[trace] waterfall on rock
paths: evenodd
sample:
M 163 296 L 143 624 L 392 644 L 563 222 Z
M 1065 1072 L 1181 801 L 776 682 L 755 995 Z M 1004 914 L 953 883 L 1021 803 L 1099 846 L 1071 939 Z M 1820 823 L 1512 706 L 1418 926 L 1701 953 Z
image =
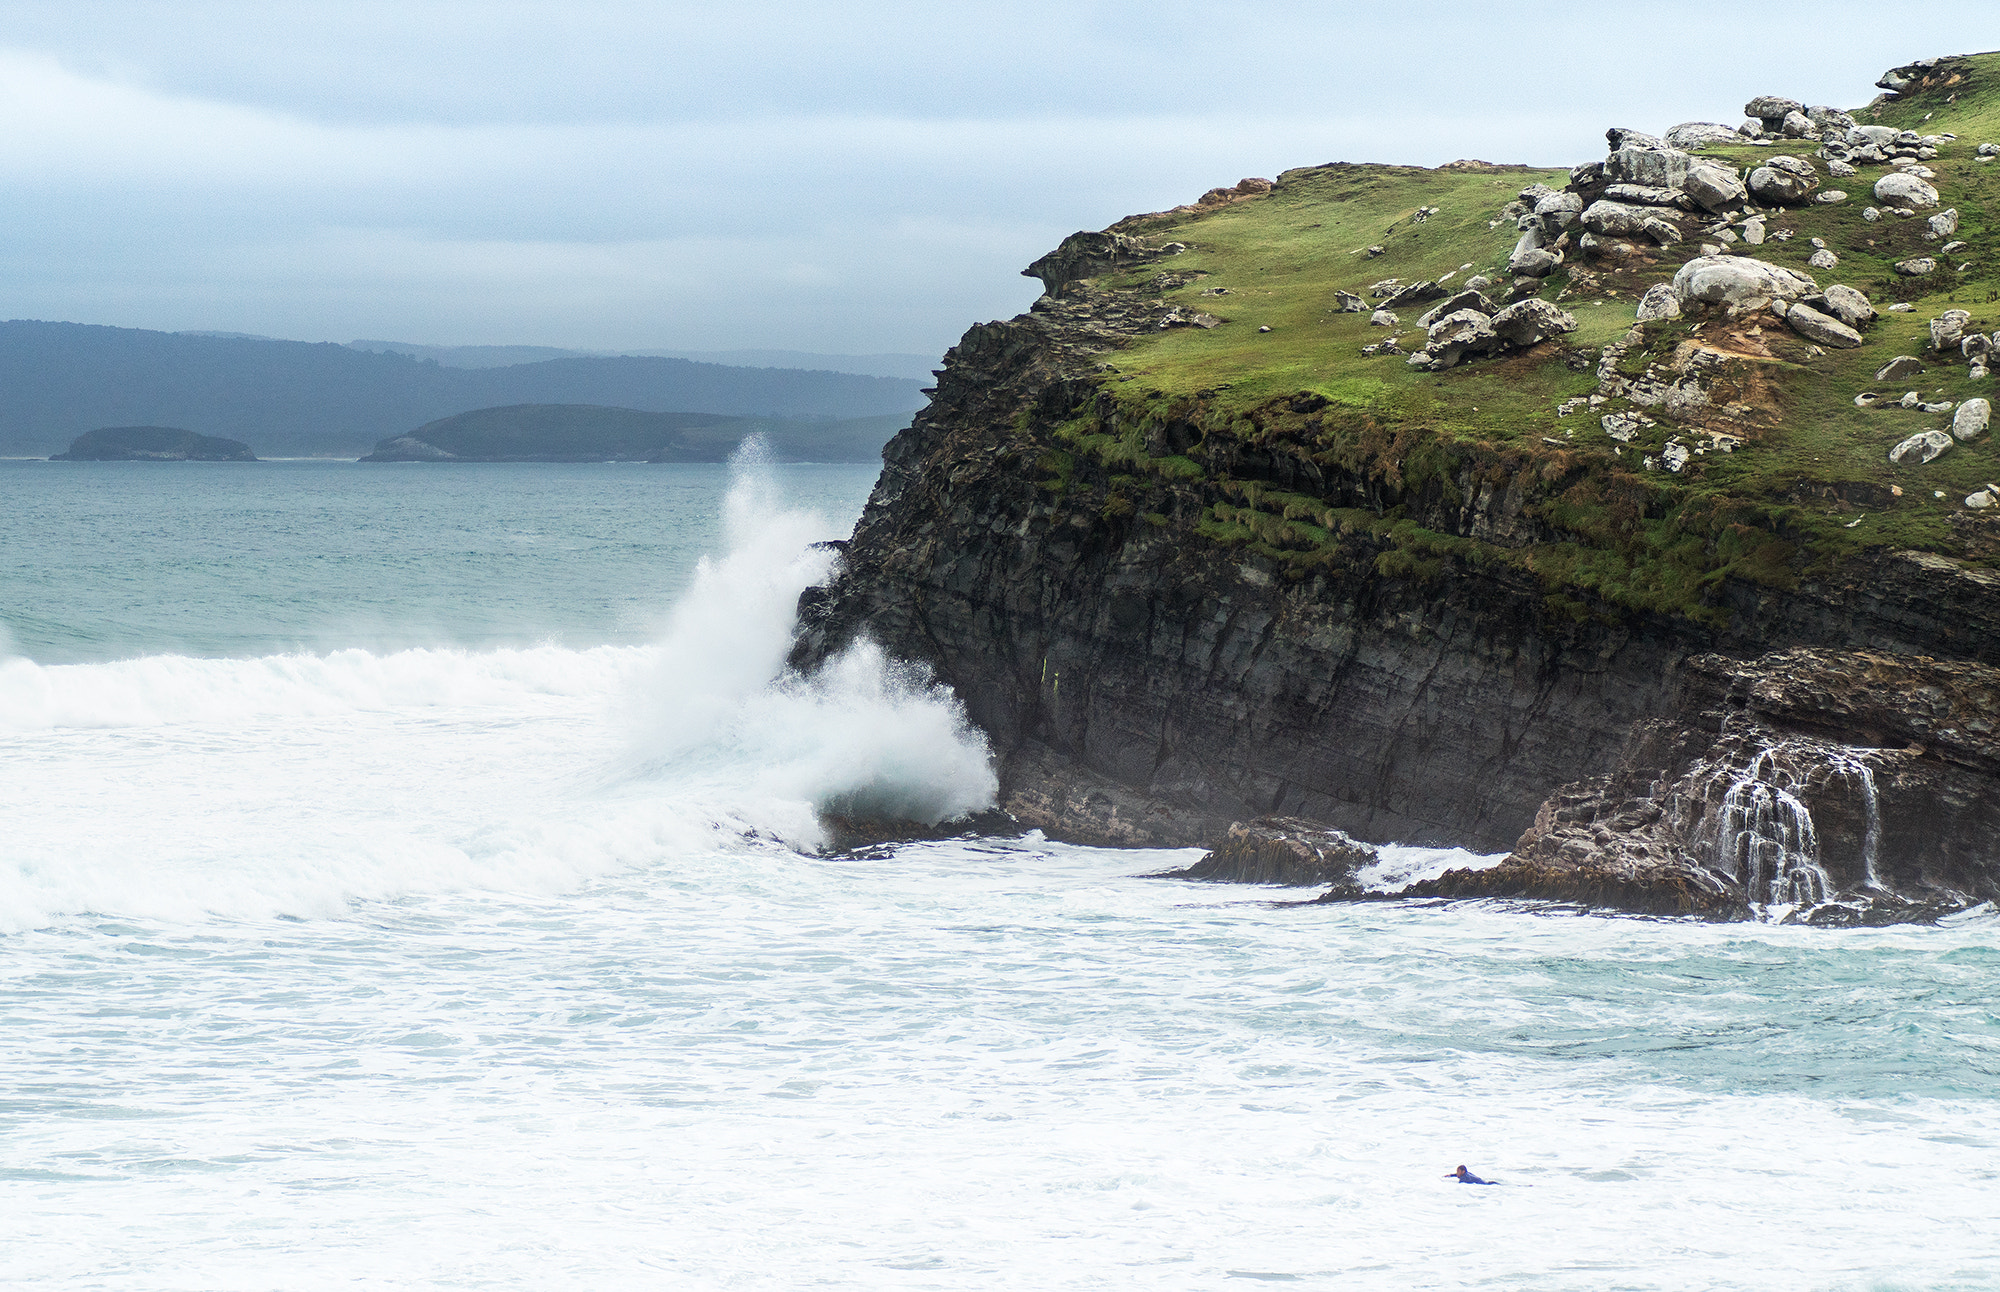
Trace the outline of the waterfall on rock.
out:
M 1878 874 L 1877 862 L 1881 833 L 1880 801 L 1873 770 L 1856 749 L 1842 748 L 1828 755 L 1828 764 L 1858 781 L 1862 790 L 1865 824 L 1861 858 L 1863 887 L 1873 892 L 1884 890 Z
M 1715 866 L 1739 878 L 1753 908 L 1814 906 L 1826 901 L 1833 887 L 1829 876 L 1819 862 L 1817 835 L 1810 811 L 1791 789 L 1799 782 L 1776 756 L 1785 746 L 1779 745 L 1762 750 L 1725 793 L 1716 834 Z
M 1817 906 L 1834 899 L 1837 886 L 1822 860 L 1819 832 L 1805 798 L 1815 772 L 1822 772 L 1820 787 L 1835 779 L 1852 782 L 1858 788 L 1863 824 L 1859 858 L 1861 887 L 1873 891 L 1882 890 L 1877 867 L 1882 828 L 1879 794 L 1867 750 L 1796 738 L 1764 744 L 1742 769 L 1717 768 L 1711 784 L 1728 784 L 1711 818 L 1713 868 L 1739 881 L 1752 908 L 1768 918 L 1781 918 L 1791 910 Z

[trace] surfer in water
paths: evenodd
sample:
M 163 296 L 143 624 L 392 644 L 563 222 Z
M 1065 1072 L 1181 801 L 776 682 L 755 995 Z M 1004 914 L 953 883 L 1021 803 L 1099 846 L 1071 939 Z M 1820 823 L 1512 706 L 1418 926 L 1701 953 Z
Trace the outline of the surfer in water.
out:
M 1469 1171 L 1465 1165 L 1460 1164 L 1454 1173 L 1448 1173 L 1447 1178 L 1452 1178 L 1463 1184 L 1482 1185 L 1492 1185 L 1498 1183 L 1485 1180 Z

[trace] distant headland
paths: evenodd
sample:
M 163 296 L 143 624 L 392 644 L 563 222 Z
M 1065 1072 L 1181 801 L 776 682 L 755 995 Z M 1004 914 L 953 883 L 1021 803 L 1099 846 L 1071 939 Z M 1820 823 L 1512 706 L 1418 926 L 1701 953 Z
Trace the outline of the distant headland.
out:
M 788 461 L 871 462 L 878 459 L 883 444 L 909 422 L 906 414 L 843 419 L 800 420 L 654 411 L 586 404 L 520 404 L 472 410 L 430 422 L 407 433 L 382 439 L 362 462 L 541 463 L 622 461 L 663 463 L 723 462 L 748 436 L 763 434 L 775 458 Z
M 75 439 L 66 453 L 54 455 L 51 461 L 192 461 L 209 462 L 258 460 L 249 446 L 238 440 L 204 435 L 181 428 L 157 426 L 102 427 L 85 433 Z

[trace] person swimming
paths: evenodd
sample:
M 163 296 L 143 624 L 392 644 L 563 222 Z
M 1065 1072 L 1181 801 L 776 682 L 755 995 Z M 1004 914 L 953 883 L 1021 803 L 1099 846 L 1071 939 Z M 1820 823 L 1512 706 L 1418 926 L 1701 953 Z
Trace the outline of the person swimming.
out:
M 1455 1172 L 1447 1174 L 1446 1178 L 1453 1178 L 1462 1184 L 1485 1185 L 1492 1185 L 1498 1183 L 1485 1180 L 1469 1171 L 1465 1165 L 1461 1164 L 1457 1168 Z

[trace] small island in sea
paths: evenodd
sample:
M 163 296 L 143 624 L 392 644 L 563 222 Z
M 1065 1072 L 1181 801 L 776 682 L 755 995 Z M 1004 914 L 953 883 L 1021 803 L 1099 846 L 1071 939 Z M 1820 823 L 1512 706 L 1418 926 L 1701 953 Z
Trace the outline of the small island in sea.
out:
M 54 455 L 51 461 L 258 461 L 248 444 L 232 439 L 203 435 L 187 429 L 158 426 L 103 427 L 84 433 L 75 439 L 66 453 Z
M 577 463 L 615 461 L 665 463 L 723 462 L 750 435 L 763 433 L 778 460 L 837 462 L 874 461 L 889 438 L 910 422 L 907 414 L 841 419 L 799 420 L 682 412 L 661 412 L 587 404 L 520 404 L 472 410 L 429 422 L 403 435 L 384 438 L 362 462 L 456 462 Z

